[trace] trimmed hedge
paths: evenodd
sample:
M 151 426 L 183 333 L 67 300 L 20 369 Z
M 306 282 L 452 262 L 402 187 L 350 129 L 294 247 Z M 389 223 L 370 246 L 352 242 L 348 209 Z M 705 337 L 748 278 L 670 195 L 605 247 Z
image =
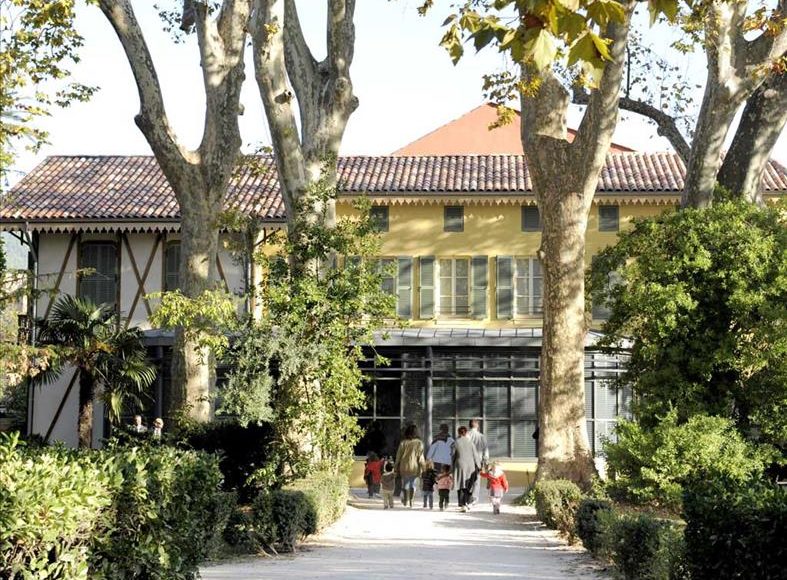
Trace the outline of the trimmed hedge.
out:
M 581 492 L 578 486 L 572 482 L 565 480 L 548 480 L 536 483 L 534 490 L 536 512 L 540 520 L 548 527 L 566 533 L 571 543 L 575 538 L 575 525 L 577 509 L 582 498 Z
M 718 479 L 692 482 L 688 485 L 684 495 L 684 517 L 687 523 L 685 534 L 687 551 L 687 563 L 693 579 L 762 578 L 787 578 L 787 495 L 787 491 L 765 482 L 757 482 L 744 485 Z
M 602 529 L 602 534 L 612 539 L 611 558 L 618 572 L 627 580 L 677 580 L 688 578 L 685 570 L 684 557 L 685 549 L 682 527 L 672 521 L 658 519 L 645 513 L 635 516 L 623 515 L 616 518 L 605 518 L 606 525 L 613 525 L 612 531 Z
M 268 462 L 270 445 L 273 438 L 273 427 L 269 424 L 258 425 L 252 424 L 244 427 L 235 422 L 227 421 L 214 421 L 209 423 L 193 425 L 181 435 L 185 444 L 194 449 L 218 454 L 220 468 L 224 478 L 223 486 L 226 491 L 237 491 L 241 503 L 250 503 L 259 491 L 249 483 L 249 477 Z
M 263 543 L 274 546 L 283 551 L 295 551 L 298 541 L 319 531 L 337 520 L 344 513 L 349 491 L 347 476 L 328 473 L 318 473 L 295 482 L 283 489 L 261 492 L 253 504 L 253 521 L 255 529 Z
M 576 515 L 576 534 L 581 540 L 584 547 L 594 555 L 600 556 L 604 550 L 605 544 L 603 537 L 605 530 L 605 515 L 613 513 L 611 501 L 599 499 L 586 498 L 581 501 L 578 507 Z
M 216 458 L 207 454 L 158 446 L 87 451 L 68 450 L 58 447 L 27 448 L 15 437 L 1 436 L 0 441 L 0 578 L 7 578 L 68 579 L 105 578 L 185 580 L 196 578 L 199 564 L 216 548 L 234 503 L 233 496 L 220 491 L 221 477 Z

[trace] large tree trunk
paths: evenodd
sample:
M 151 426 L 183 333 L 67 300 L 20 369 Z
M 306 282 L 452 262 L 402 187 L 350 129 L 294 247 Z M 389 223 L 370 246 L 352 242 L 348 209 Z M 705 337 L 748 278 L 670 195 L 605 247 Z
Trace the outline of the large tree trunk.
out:
M 718 176 L 719 184 L 730 192 L 734 197 L 758 204 L 763 204 L 761 184 L 762 176 L 775 145 L 787 122 L 787 72 L 771 75 L 747 101 L 732 143 L 725 157 Z
M 551 70 L 537 71 L 523 66 L 522 75 L 526 86 L 537 80 L 539 88 L 534 95 L 521 94 L 522 141 L 543 223 L 541 247 L 539 253 L 544 274 L 544 312 L 540 375 L 538 459 L 537 480 L 565 478 L 584 486 L 589 485 L 596 472 L 588 437 L 585 417 L 584 366 L 586 328 L 584 286 L 585 236 L 589 211 L 618 117 L 618 103 L 632 3 L 626 3 L 625 23 L 610 26 L 606 32 L 613 42 L 610 48 L 611 60 L 606 66 L 598 89 L 589 94 L 586 111 L 572 143 L 567 140 L 566 118 L 569 102 L 568 92 Z
M 93 417 L 94 381 L 90 374 L 83 370 L 79 370 L 78 426 L 78 446 L 81 448 L 92 448 L 93 423 Z
M 140 101 L 140 111 L 135 120 L 150 146 L 178 201 L 181 211 L 181 277 L 184 295 L 195 298 L 213 282 L 218 243 L 217 218 L 240 152 L 241 140 L 238 119 L 241 109 L 239 99 L 244 76 L 244 57 L 251 0 L 224 0 L 211 20 L 208 3 L 184 1 L 183 29 L 195 29 L 199 48 L 206 105 L 202 140 L 197 150 L 189 150 L 180 144 L 168 120 L 157 74 L 143 34 L 129 0 L 99 0 L 99 6 L 115 30 L 124 50 L 136 82 Z M 211 355 L 183 335 L 183 330 L 178 329 L 173 357 L 172 412 L 202 422 L 210 419 L 212 406 L 210 394 L 214 374 Z
M 221 209 L 221 204 L 199 203 L 185 204 L 181 219 L 181 262 L 180 266 L 181 290 L 185 296 L 195 298 L 214 286 L 216 278 L 216 258 L 218 247 L 218 231 L 209 225 Z M 210 350 L 200 346 L 196 340 L 185 335 L 183 327 L 176 330 L 172 362 L 172 380 L 171 409 L 184 413 L 191 419 L 202 422 L 212 419 L 212 392 L 215 381 L 215 372 L 210 364 L 211 356 Z M 206 201 L 210 196 L 204 195 L 197 198 Z
M 584 283 L 585 275 L 585 237 L 591 197 L 571 191 L 542 191 L 539 200 L 542 211 L 542 237 L 540 253 L 544 275 L 544 313 L 540 379 L 539 418 L 540 425 L 538 479 L 567 479 L 587 485 L 595 473 L 586 425 L 585 410 L 584 361 L 586 328 Z

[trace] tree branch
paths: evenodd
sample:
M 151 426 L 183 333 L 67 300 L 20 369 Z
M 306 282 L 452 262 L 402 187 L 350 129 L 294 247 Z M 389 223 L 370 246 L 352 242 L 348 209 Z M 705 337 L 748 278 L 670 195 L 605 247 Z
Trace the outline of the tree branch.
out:
M 99 6 L 117 34 L 129 62 L 137 86 L 140 102 L 140 111 L 135 118 L 136 123 L 147 139 L 162 169 L 169 176 L 175 174 L 178 166 L 186 161 L 190 154 L 181 147 L 167 117 L 159 81 L 151 55 L 129 0 L 99 0 Z
M 316 129 L 317 120 L 314 114 L 315 110 L 313 104 L 317 101 L 319 89 L 318 64 L 311 51 L 304 37 L 295 1 L 291 0 L 284 0 L 284 56 L 288 79 L 292 86 L 298 101 L 303 136 L 313 133 Z
M 748 100 L 731 145 L 725 157 L 718 175 L 718 182 L 731 193 L 753 203 L 762 203 L 761 188 L 761 179 L 773 149 L 787 121 L 787 73 L 783 73 L 768 78 L 752 95 Z
M 354 48 L 355 30 L 353 21 L 355 6 L 355 0 L 329 0 L 327 31 L 327 55 L 326 59 L 334 73 L 340 76 L 349 77 L 349 69 L 354 56 Z
M 255 73 L 267 118 L 271 128 L 271 133 L 279 175 L 283 182 L 282 190 L 286 209 L 289 216 L 295 216 L 297 201 L 288 194 L 299 189 L 287 181 L 293 174 L 281 165 L 285 163 L 303 167 L 303 153 L 292 103 L 293 95 L 289 87 L 285 56 L 283 27 L 285 14 L 285 0 L 254 0 L 254 7 L 250 21 L 250 29 L 253 41 Z
M 611 59 L 606 65 L 598 88 L 590 94 L 587 107 L 570 149 L 579 152 L 578 165 L 584 173 L 586 179 L 598 175 L 605 160 L 618 118 L 618 111 L 621 82 L 626 60 L 626 46 L 628 38 L 631 17 L 635 2 L 631 0 L 622 2 L 625 13 L 624 21 L 620 23 L 609 23 L 607 37 L 612 40 L 609 51 Z
M 787 50 L 787 28 L 783 28 L 775 37 L 765 32 L 753 40 L 745 42 L 745 59 L 747 66 L 754 67 L 773 61 L 784 55 Z M 783 19 L 787 14 L 787 0 L 780 0 L 777 12 Z
M 659 135 L 667 138 L 675 151 L 685 163 L 689 158 L 691 147 L 679 129 L 674 117 L 645 102 L 627 97 L 620 97 L 619 104 L 621 109 L 644 116 L 654 122 L 657 126 L 657 131 Z M 589 100 L 589 96 L 586 92 L 579 90 L 573 90 L 573 103 L 586 106 Z

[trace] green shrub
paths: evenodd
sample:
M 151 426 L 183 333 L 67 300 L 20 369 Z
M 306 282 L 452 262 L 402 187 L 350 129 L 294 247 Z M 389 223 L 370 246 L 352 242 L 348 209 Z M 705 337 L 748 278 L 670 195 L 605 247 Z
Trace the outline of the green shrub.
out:
M 685 532 L 687 553 L 687 564 L 693 578 L 699 580 L 737 578 L 785 578 L 787 557 L 787 491 L 765 482 L 751 482 L 743 484 L 721 478 L 703 478 L 687 484 L 684 500 L 684 517 L 687 523 Z
M 199 452 L 180 450 L 165 446 L 152 446 L 144 448 L 122 448 L 103 452 L 121 477 L 121 482 L 115 491 L 113 516 L 107 538 L 95 545 L 91 555 L 92 566 L 96 572 L 110 578 L 179 579 L 195 578 L 199 564 L 217 551 L 223 530 L 235 504 L 234 495 L 221 491 L 222 476 L 215 456 Z
M 259 494 L 253 505 L 253 520 L 255 528 L 262 542 L 285 551 L 294 551 L 298 541 L 319 531 L 337 520 L 344 512 L 349 490 L 347 476 L 319 472 L 309 477 L 299 480 L 280 490 L 266 491 Z
M 15 438 L 4 436 L 0 442 L 0 578 L 28 577 L 42 580 L 60 578 L 79 579 L 86 578 L 176 580 L 196 578 L 198 567 L 218 546 L 222 531 L 234 505 L 234 496 L 220 491 L 221 477 L 216 458 L 207 454 L 161 446 L 76 451 L 54 447 L 28 448 L 20 446 Z
M 764 454 L 743 439 L 729 419 L 700 415 L 692 417 L 684 424 L 677 424 L 677 414 L 673 411 L 652 429 L 646 429 L 634 422 L 620 420 L 616 426 L 617 442 L 607 442 L 604 446 L 610 478 L 607 488 L 612 497 L 636 503 L 662 506 L 675 510 L 680 508 L 684 481 L 698 473 L 715 473 L 737 481 L 747 480 L 754 473 L 761 473 L 765 464 Z
M 612 512 L 612 506 L 610 501 L 602 499 L 594 499 L 586 498 L 581 501 L 578 507 L 576 515 L 576 534 L 582 541 L 584 547 L 589 551 L 595 555 L 599 554 L 602 550 L 604 543 L 602 539 L 602 534 L 606 531 L 600 519 L 601 514 Z
M 573 541 L 575 536 L 575 528 L 576 512 L 582 497 L 580 489 L 572 482 L 565 480 L 550 480 L 537 482 L 534 489 L 536 511 L 540 520 L 548 527 L 562 532 L 568 535 L 569 541 Z
M 113 474 L 87 455 L 56 447 L 37 449 L 26 448 L 18 439 L 18 434 L 10 435 L 0 433 L 0 578 L 31 578 L 46 579 L 55 578 L 84 579 L 88 577 L 88 555 L 96 531 L 106 529 L 108 512 L 112 504 Z
M 661 520 L 646 514 L 635 516 L 624 515 L 618 517 L 613 526 L 613 541 L 611 557 L 617 571 L 627 580 L 675 580 L 687 578 L 684 567 L 684 545 L 682 529 L 676 523 L 666 520 Z
M 268 461 L 270 445 L 273 437 L 273 428 L 268 424 L 242 426 L 235 422 L 225 421 L 215 421 L 210 423 L 191 426 L 188 430 L 181 434 L 185 444 L 194 449 L 215 453 L 219 456 L 219 466 L 224 478 L 224 490 L 229 491 L 237 491 L 241 503 L 250 502 L 256 495 L 257 489 L 248 482 L 250 476 Z
M 236 552 L 246 554 L 251 554 L 259 552 L 260 548 L 259 538 L 254 525 L 252 517 L 240 508 L 236 507 L 231 514 L 223 532 L 223 538 L 229 547 Z

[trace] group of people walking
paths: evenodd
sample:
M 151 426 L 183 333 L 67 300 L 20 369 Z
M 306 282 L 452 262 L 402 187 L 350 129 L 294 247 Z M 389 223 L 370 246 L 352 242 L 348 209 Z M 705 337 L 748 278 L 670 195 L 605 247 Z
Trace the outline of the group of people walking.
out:
M 434 509 L 434 491 L 438 493 L 438 506 L 441 511 L 449 507 L 451 489 L 456 489 L 459 510 L 465 512 L 479 501 L 481 477 L 488 481 L 489 496 L 495 514 L 500 513 L 500 503 L 509 486 L 505 474 L 496 461 L 489 462 L 489 451 L 486 436 L 479 430 L 480 420 L 472 419 L 467 427 L 459 427 L 456 440 L 452 437 L 447 424 L 440 425 L 439 431 L 426 451 L 422 442 L 419 438 L 416 426 L 412 424 L 407 427 L 394 459 L 389 457 L 379 458 L 375 452 L 368 453 L 364 475 L 370 499 L 382 493 L 384 509 L 394 509 L 394 495 L 401 495 L 402 504 L 412 508 L 418 480 L 422 491 L 423 508 Z

